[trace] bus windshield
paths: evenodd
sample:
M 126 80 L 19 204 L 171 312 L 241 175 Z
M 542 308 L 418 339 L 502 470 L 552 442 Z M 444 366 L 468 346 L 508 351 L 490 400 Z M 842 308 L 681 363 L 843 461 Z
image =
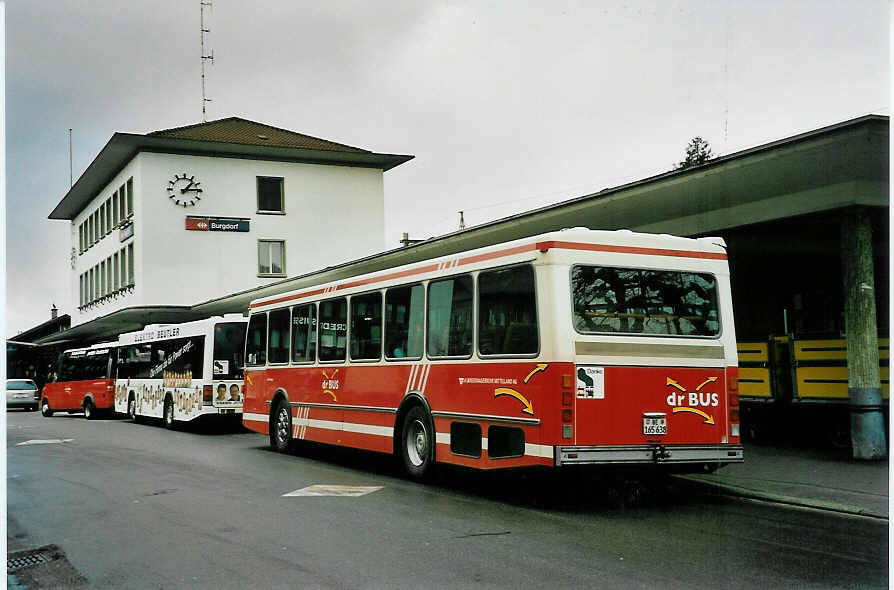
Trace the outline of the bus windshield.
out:
M 213 365 L 213 380 L 243 379 L 243 365 L 242 354 L 245 338 L 246 324 L 237 322 L 231 323 L 220 323 L 215 325 L 214 330 Z
M 718 312 L 716 280 L 712 274 L 703 273 L 577 265 L 572 268 L 571 278 L 574 328 L 581 333 L 616 333 L 656 335 L 713 337 L 719 335 L 720 325 Z

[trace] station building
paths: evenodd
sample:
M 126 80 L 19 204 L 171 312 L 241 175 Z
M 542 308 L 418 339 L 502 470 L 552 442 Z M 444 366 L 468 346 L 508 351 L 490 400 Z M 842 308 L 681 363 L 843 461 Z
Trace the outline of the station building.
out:
M 180 310 L 199 301 L 263 285 L 324 266 L 343 262 L 385 249 L 383 173 L 413 157 L 377 153 L 234 117 L 145 135 L 116 132 L 48 217 L 71 222 L 71 323 L 73 328 L 105 317 L 103 324 L 134 328 L 133 322 L 175 320 Z

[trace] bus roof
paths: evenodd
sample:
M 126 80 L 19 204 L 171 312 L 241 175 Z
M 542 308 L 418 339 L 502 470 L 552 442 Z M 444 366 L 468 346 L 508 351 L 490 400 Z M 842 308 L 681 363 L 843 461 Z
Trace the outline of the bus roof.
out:
M 120 334 L 118 341 L 115 345 L 119 345 L 177 337 L 184 337 L 200 335 L 213 324 L 225 322 L 247 322 L 247 318 L 241 314 L 228 314 L 220 316 L 214 316 L 207 318 L 179 324 L 154 324 L 148 325 L 142 330 Z
M 460 265 L 529 252 L 532 259 L 540 252 L 545 252 L 555 248 L 565 248 L 649 255 L 660 255 L 710 259 L 726 259 L 726 245 L 721 237 L 688 238 L 663 234 L 655 234 L 622 230 L 595 230 L 580 227 L 565 229 L 492 245 L 459 253 L 455 253 L 385 269 L 300 288 L 272 296 L 251 300 L 249 310 L 292 300 L 302 296 L 308 296 L 358 286 L 372 282 L 449 268 L 454 268 Z

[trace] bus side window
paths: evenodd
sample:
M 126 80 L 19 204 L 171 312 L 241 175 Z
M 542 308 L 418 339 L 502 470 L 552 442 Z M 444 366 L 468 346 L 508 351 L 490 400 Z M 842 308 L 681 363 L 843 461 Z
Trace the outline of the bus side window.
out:
M 266 364 L 266 345 L 267 323 L 267 313 L 259 313 L 252 316 L 249 323 L 246 340 L 246 350 L 245 354 L 246 366 L 261 366 Z
M 533 266 L 525 265 L 483 272 L 479 273 L 478 281 L 479 305 L 479 319 L 478 343 L 480 355 L 491 355 L 537 354 L 539 348 Z
M 428 354 L 432 357 L 467 357 L 472 355 L 473 326 L 472 321 L 473 297 L 473 281 L 471 276 L 463 275 L 457 277 L 431 282 L 429 286 L 428 309 Z
M 316 308 L 314 304 L 292 307 L 292 343 L 293 351 L 292 362 L 299 363 L 314 362 L 316 355 Z
M 381 359 L 382 333 L 382 294 L 378 292 L 370 293 L 351 297 L 351 360 L 377 360 Z
M 421 358 L 423 350 L 424 295 L 425 290 L 421 284 L 390 289 L 386 292 L 385 302 L 385 345 L 386 357 L 390 359 L 399 359 L 403 358 L 416 359 Z
M 290 308 L 283 308 L 269 312 L 269 348 L 268 359 L 271 364 L 283 364 L 289 362 L 290 350 Z
M 347 301 L 343 298 L 321 302 L 319 308 L 319 327 L 320 331 L 319 344 L 319 360 L 324 361 L 344 361 L 346 350 L 347 322 Z

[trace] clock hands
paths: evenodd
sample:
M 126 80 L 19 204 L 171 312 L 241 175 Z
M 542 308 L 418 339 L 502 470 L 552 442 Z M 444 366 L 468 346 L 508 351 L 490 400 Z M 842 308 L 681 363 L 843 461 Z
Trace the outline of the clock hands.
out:
M 204 190 L 198 186 L 202 183 L 196 181 L 194 176 L 188 176 L 185 172 L 181 175 L 176 173 L 173 180 L 169 180 L 167 190 L 170 198 L 175 205 L 182 205 L 183 207 L 194 206 L 201 198 L 201 194 Z M 177 198 L 177 191 L 178 187 L 181 197 Z M 187 193 L 192 193 L 192 195 L 186 197 Z

